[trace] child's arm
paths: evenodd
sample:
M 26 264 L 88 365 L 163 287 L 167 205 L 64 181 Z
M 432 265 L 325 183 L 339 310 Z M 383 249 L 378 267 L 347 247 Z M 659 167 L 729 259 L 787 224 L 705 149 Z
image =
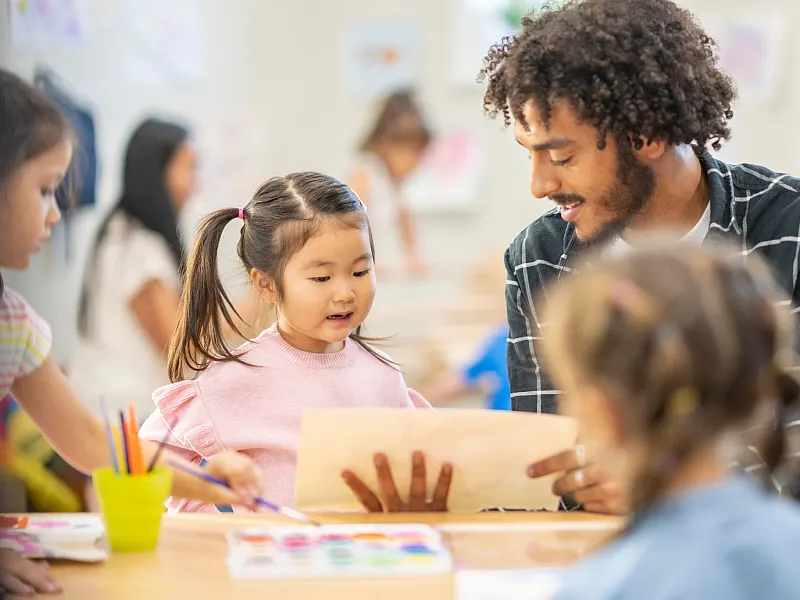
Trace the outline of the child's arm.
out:
M 109 450 L 103 422 L 87 409 L 78 398 L 50 356 L 35 371 L 14 380 L 11 391 L 14 397 L 61 456 L 77 469 L 88 474 L 93 470 L 110 464 Z M 254 492 L 259 491 L 263 481 L 259 468 L 245 456 L 235 455 L 209 465 L 209 471 L 230 483 L 235 491 L 216 486 L 191 475 L 178 471 L 173 472 L 172 494 L 179 497 L 192 498 L 215 504 L 251 504 Z M 150 461 L 157 449 L 157 443 L 143 441 L 142 447 L 146 463 Z M 166 465 L 167 460 L 184 460 L 166 452 L 160 458 L 160 465 Z
M 399 229 L 399 233 L 404 246 L 407 269 L 410 275 L 420 275 L 424 273 L 425 269 L 424 265 L 420 257 L 416 231 L 416 222 L 410 210 L 406 207 L 400 207 L 398 211 L 398 218 L 397 225 Z

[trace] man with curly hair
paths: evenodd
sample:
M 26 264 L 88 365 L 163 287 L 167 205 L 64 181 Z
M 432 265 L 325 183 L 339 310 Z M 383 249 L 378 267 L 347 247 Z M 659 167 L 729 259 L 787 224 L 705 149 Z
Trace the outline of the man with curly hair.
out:
M 713 42 L 688 11 L 667 0 L 585 0 L 542 9 L 523 19 L 521 33 L 491 48 L 479 78 L 488 82 L 483 106 L 490 116 L 502 115 L 507 125 L 513 124 L 516 141 L 530 153 L 530 191 L 536 198 L 549 198 L 557 205 L 525 228 L 509 246 L 504 258 L 507 270 L 506 297 L 509 327 L 508 366 L 514 410 L 556 413 L 559 390 L 553 387 L 537 355 L 537 340 L 547 333 L 540 319 L 545 286 L 564 274 L 584 268 L 587 248 L 611 252 L 627 251 L 655 229 L 675 231 L 686 243 L 709 244 L 733 240 L 745 256 L 756 250 L 770 262 L 780 283 L 799 305 L 798 266 L 800 255 L 800 180 L 759 166 L 726 164 L 711 156 L 730 135 L 731 106 L 736 94 L 732 80 L 719 69 Z M 530 477 L 565 471 L 553 489 L 596 512 L 624 512 L 628 505 L 617 487 L 586 461 L 581 447 L 530 466 Z M 759 458 L 753 456 L 748 471 L 759 470 Z M 800 419 L 786 425 L 800 430 Z M 779 491 L 785 482 L 773 481 Z

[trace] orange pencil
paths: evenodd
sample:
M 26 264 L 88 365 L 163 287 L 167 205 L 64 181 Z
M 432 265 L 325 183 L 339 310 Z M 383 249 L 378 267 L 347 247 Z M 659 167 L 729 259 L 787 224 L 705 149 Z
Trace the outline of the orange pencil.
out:
M 132 403 L 128 406 L 129 418 L 127 423 L 128 431 L 128 441 L 130 450 L 131 472 L 132 475 L 143 475 L 145 471 L 140 441 L 138 435 L 138 422 L 136 418 L 135 408 Z

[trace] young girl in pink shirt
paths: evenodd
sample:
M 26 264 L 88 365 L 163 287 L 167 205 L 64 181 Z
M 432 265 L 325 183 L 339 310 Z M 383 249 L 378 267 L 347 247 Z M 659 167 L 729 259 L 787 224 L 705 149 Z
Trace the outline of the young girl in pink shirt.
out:
M 345 407 L 429 408 L 427 401 L 406 386 L 399 368 L 386 355 L 371 347 L 360 332 L 375 297 L 374 250 L 367 214 L 358 196 L 344 184 L 324 174 L 307 172 L 272 178 L 261 186 L 245 207 L 216 210 L 203 221 L 188 263 L 178 325 L 169 350 L 170 385 L 157 390 L 153 397 L 157 409 L 141 428 L 140 436 L 155 440 L 168 436 L 171 449 L 196 463 L 226 451 L 238 451 L 251 457 L 264 470 L 266 499 L 290 507 L 294 502 L 294 482 L 302 410 Z M 221 283 L 218 267 L 218 247 L 224 228 L 236 218 L 243 220 L 237 252 L 258 294 L 277 307 L 277 323 L 236 350 L 226 345 L 223 325 L 235 329 L 235 311 Z M 170 498 L 170 511 L 217 511 L 215 505 Z M 438 489 L 446 493 L 451 474 L 448 466 L 440 474 Z M 185 379 L 186 371 L 200 374 L 194 379 Z

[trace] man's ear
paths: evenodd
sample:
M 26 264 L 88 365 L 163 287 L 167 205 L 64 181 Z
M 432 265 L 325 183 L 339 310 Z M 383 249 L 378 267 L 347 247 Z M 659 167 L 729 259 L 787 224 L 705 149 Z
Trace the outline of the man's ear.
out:
M 260 296 L 272 304 L 277 304 L 277 291 L 274 280 L 265 273 L 253 267 L 250 272 L 251 281 L 257 293 Z
M 667 142 L 664 140 L 648 140 L 642 139 L 643 146 L 637 150 L 635 140 L 631 138 L 632 150 L 639 160 L 644 163 L 649 163 L 658 159 L 666 152 L 667 146 Z

